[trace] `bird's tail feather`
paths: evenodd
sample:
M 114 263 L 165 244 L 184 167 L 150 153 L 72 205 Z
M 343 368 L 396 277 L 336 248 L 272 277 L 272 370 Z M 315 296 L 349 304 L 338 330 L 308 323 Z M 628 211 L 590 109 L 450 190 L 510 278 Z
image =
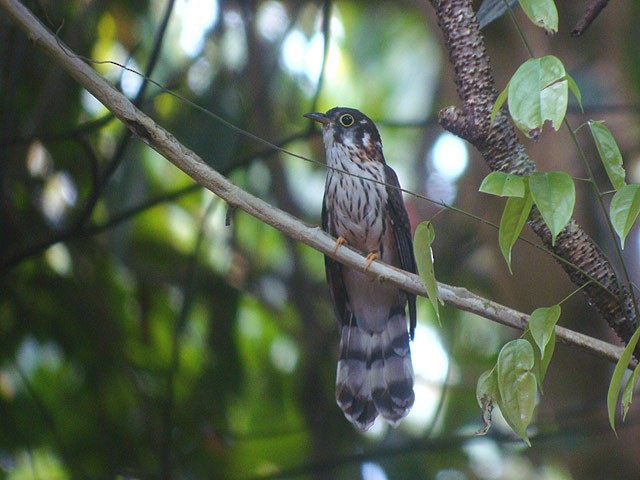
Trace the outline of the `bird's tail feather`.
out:
M 379 414 L 395 427 L 409 413 L 414 401 L 413 383 L 414 377 L 410 354 L 409 339 L 404 310 L 393 311 L 383 331 L 375 332 L 359 327 L 356 320 L 342 328 L 336 384 L 336 400 L 346 417 L 360 430 L 365 431 L 369 429 Z

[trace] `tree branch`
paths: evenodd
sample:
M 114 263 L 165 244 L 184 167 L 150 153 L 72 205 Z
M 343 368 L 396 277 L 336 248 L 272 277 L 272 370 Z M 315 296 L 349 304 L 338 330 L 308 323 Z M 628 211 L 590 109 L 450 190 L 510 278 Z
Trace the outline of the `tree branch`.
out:
M 536 168 L 534 162 L 529 158 L 512 125 L 505 114 L 499 113 L 492 125 L 491 112 L 497 96 L 492 71 L 471 0 L 431 0 L 444 36 L 445 46 L 454 69 L 456 88 L 462 103 L 462 108 L 449 107 L 440 111 L 440 122 L 443 127 L 474 145 L 482 155 L 489 168 L 519 175 L 530 175 Z M 558 236 L 553 246 L 551 234 L 538 210 L 534 207 L 528 221 L 530 228 L 539 236 L 546 247 L 568 263 L 559 263 L 574 284 L 583 288 L 586 297 L 624 342 L 628 342 L 637 327 L 631 291 L 622 285 L 612 265 L 591 237 L 573 219 Z M 589 279 L 584 273 L 597 280 L 600 284 L 588 283 Z
M 367 261 L 360 253 L 343 246 L 335 251 L 336 240 L 316 226 L 309 226 L 296 218 L 239 188 L 204 162 L 199 156 L 184 146 L 171 134 L 138 109 L 132 103 L 65 46 L 25 7 L 17 0 L 0 0 L 0 6 L 37 46 L 43 49 L 70 75 L 101 102 L 141 140 L 203 186 L 227 202 L 231 206 L 242 210 L 291 237 L 344 264 L 361 271 L 366 271 Z M 526 326 L 528 315 L 475 295 L 464 288 L 439 284 L 440 295 L 445 303 L 456 308 L 473 313 L 501 324 L 522 330 Z M 622 348 L 594 338 L 560 327 L 556 327 L 557 338 L 567 344 L 576 346 L 594 354 L 615 362 L 619 359 Z M 381 282 L 388 281 L 409 292 L 425 297 L 427 293 L 417 276 L 376 261 L 368 268 L 367 273 L 376 276 Z
M 571 35 L 576 37 L 582 35 L 586 30 L 593 22 L 601 12 L 608 4 L 609 0 L 593 0 L 585 12 L 584 16 L 579 20 L 574 28 L 571 32 Z

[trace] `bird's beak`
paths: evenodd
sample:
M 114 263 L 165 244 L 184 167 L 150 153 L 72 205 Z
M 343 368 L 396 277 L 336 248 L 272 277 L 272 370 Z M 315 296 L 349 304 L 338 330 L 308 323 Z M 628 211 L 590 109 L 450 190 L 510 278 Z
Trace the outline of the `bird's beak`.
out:
M 310 112 L 312 113 L 307 113 L 303 115 L 305 117 L 322 124 L 325 125 L 329 124 L 332 121 L 325 114 L 316 112 Z

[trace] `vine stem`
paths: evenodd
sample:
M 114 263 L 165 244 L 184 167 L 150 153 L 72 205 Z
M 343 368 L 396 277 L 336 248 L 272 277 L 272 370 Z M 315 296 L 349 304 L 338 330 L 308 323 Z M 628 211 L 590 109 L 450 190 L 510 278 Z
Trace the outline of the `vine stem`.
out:
M 517 32 L 529 54 L 530 58 L 535 58 L 533 51 L 525 35 L 516 18 L 511 6 L 507 0 L 503 0 L 506 7 L 511 20 L 514 24 Z
M 560 305 L 564 303 L 574 296 L 591 283 L 591 281 L 588 281 L 570 293 L 557 304 Z

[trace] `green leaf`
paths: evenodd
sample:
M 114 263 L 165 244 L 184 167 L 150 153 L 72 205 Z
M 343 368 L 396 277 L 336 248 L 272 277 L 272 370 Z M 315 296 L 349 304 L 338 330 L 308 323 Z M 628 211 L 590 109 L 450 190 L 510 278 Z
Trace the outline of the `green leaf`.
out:
M 545 173 L 539 172 L 535 172 L 530 176 L 529 185 L 533 199 L 552 234 L 552 245 L 555 245 L 556 237 L 567 225 L 571 219 L 575 203 L 575 186 L 572 178 L 567 174 L 563 172 L 551 172 Z
M 439 296 L 437 282 L 435 278 L 434 263 L 433 254 L 431 246 L 435 238 L 435 231 L 431 221 L 423 221 L 417 227 L 414 234 L 414 244 L 413 242 L 414 253 L 419 274 L 433 307 L 439 323 L 440 323 L 439 304 L 441 300 Z
M 625 348 L 614 370 L 610 383 L 607 395 L 607 402 L 608 416 L 611 428 L 617 436 L 615 425 L 615 411 L 619 392 L 621 387 L 624 374 L 640 337 L 640 328 L 636 330 L 636 331 Z
M 525 184 L 522 176 L 520 176 L 499 171 L 495 171 L 486 176 L 479 187 L 480 192 L 486 193 L 498 196 L 519 197 L 524 197 L 525 193 Z
M 550 340 L 555 330 L 555 326 L 559 318 L 561 311 L 560 305 L 555 305 L 551 307 L 538 308 L 532 313 L 528 322 L 532 337 L 540 351 L 541 356 L 544 357 L 545 352 L 545 348 Z
M 526 340 L 531 344 L 534 351 L 535 362 L 533 371 L 539 388 L 543 392 L 543 382 L 549 365 L 555 349 L 556 337 L 555 330 L 553 330 L 545 349 L 544 356 L 541 356 L 541 353 L 534 339 L 528 325 L 521 337 Z
M 528 17 L 535 25 L 544 29 L 549 33 L 556 33 L 558 29 L 558 13 L 555 4 L 553 0 L 519 0 L 522 8 Z
M 499 405 L 504 418 L 514 431 L 530 446 L 526 430 L 531 421 L 535 405 L 535 396 L 537 388 L 537 382 L 532 370 L 534 366 L 534 350 L 530 343 L 522 338 L 507 343 L 500 351 L 497 363 L 497 374 L 500 397 Z
M 621 153 L 615 140 L 609 129 L 601 122 L 588 121 L 588 123 L 601 160 L 613 187 L 618 190 L 625 185 L 625 172 L 623 166 L 623 161 Z
M 640 370 L 640 366 L 636 366 L 634 370 L 632 375 L 630 375 L 624 387 L 621 399 L 623 408 L 623 423 L 626 418 L 631 402 L 632 402 L 633 392 L 637 383 Z
M 496 368 L 495 367 L 482 373 L 478 379 L 476 391 L 476 398 L 482 411 L 483 427 L 475 434 L 479 435 L 483 435 L 487 433 L 491 426 L 491 421 L 493 408 L 500 400 Z
M 503 106 L 507 99 L 508 92 L 509 88 L 508 84 L 503 91 L 499 94 L 493 107 L 490 118 L 490 124 L 492 125 L 494 121 L 497 114 Z
M 499 389 L 497 381 L 497 371 L 495 367 L 482 373 L 478 379 L 476 391 L 476 397 L 478 404 L 482 409 L 488 399 L 494 401 L 499 398 Z
M 621 245 L 623 249 L 626 237 L 637 218 L 640 211 L 640 185 L 636 184 L 630 184 L 622 186 L 614 195 L 610 204 L 610 216 L 613 226 L 621 241 Z
M 539 362 L 539 386 L 542 391 L 542 383 L 546 375 L 547 370 L 549 365 L 555 349 L 556 339 L 555 328 L 552 332 L 545 349 L 544 355 L 539 358 L 536 354 L 536 362 L 540 361 Z
M 570 76 L 567 72 L 566 77 L 566 79 L 568 83 L 569 90 L 572 92 L 578 103 L 582 112 L 583 113 L 584 113 L 584 109 L 582 103 L 582 99 L 580 90 L 577 84 L 573 78 L 574 77 Z
M 559 129 L 566 113 L 568 101 L 568 83 L 564 66 L 558 58 L 553 56 L 546 56 L 539 59 L 531 59 L 522 64 L 514 74 L 509 84 L 508 95 L 509 110 L 516 125 L 522 132 L 530 138 L 538 137 L 546 121 L 550 121 L 555 130 Z
M 533 204 L 532 196 L 526 188 L 524 198 L 514 197 L 508 197 L 501 219 L 499 229 L 499 245 L 502 253 L 506 261 L 510 272 L 512 273 L 511 260 L 511 251 L 521 232 L 528 217 Z

